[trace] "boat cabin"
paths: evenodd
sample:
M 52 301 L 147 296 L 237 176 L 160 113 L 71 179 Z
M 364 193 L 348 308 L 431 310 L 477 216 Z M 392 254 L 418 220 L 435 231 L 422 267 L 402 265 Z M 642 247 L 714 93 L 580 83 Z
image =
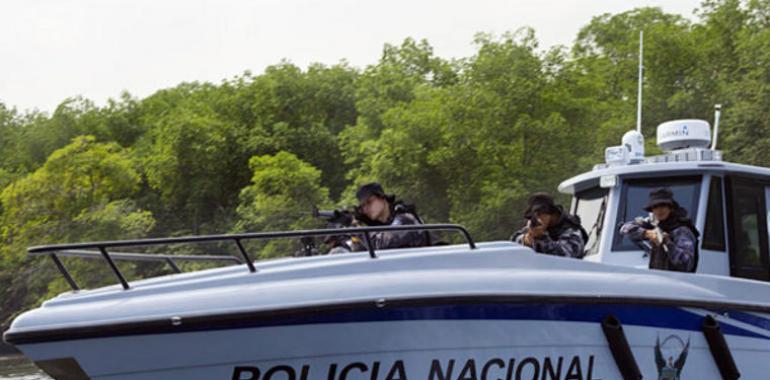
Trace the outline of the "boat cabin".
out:
M 657 131 L 657 143 L 665 153 L 659 156 L 644 157 L 642 136 L 633 130 L 624 137 L 624 145 L 607 149 L 605 156 L 607 163 L 595 166 L 593 170 L 564 181 L 558 191 L 572 195 L 571 211 L 580 217 L 583 226 L 589 234 L 585 259 L 610 264 L 637 267 L 647 267 L 649 257 L 642 249 L 618 232 L 622 223 L 649 215 L 643 209 L 653 188 L 667 187 L 673 192 L 675 200 L 688 211 L 699 232 L 699 259 L 696 271 L 702 273 L 770 281 L 770 263 L 768 256 L 770 213 L 770 169 L 722 161 L 721 152 L 711 148 L 710 125 L 703 120 L 681 120 L 662 124 Z

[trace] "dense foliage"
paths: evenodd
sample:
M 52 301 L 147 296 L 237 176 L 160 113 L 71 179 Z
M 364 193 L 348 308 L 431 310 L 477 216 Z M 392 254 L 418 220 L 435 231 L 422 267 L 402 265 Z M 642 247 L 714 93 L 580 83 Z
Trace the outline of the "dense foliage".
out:
M 380 61 L 361 70 L 342 63 L 330 66 L 315 64 L 304 70 L 284 61 L 257 75 L 248 72 L 220 83 L 184 83 L 139 100 L 126 93 L 101 108 L 82 98 L 67 99 L 51 114 L 19 111 L 0 104 L 0 322 L 66 288 L 49 261 L 26 257 L 25 248 L 34 244 L 140 237 L 320 227 L 309 215 L 313 204 L 325 207 L 350 205 L 356 186 L 374 180 L 415 204 L 427 221 L 464 223 L 479 239 L 503 239 L 520 223 L 520 211 L 529 192 L 554 190 L 557 183 L 600 162 L 604 147 L 617 144 L 622 134 L 635 125 L 638 30 L 645 30 L 645 134 L 652 145 L 655 125 L 670 118 L 711 118 L 714 103 L 724 104 L 721 147 L 731 161 L 770 166 L 770 9 L 770 0 L 705 0 L 695 22 L 651 7 L 596 17 L 581 30 L 572 46 L 542 50 L 530 28 L 499 36 L 477 35 L 475 56 L 450 61 L 436 56 L 428 42 L 408 39 L 398 46 L 386 44 Z M 106 279 L 101 263 L 72 261 L 67 263 L 81 282 L 95 285 Z M 277 243 L 259 246 L 255 253 L 263 257 L 291 254 L 292 244 Z M 132 277 L 160 272 L 163 268 L 120 264 Z

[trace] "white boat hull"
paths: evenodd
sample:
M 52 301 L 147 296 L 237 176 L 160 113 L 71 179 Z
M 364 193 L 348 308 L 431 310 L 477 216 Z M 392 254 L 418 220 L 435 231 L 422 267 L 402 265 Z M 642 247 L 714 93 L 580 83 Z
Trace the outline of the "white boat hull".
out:
M 767 378 L 770 368 L 770 315 L 741 312 L 727 313 L 735 318 L 699 309 L 656 306 L 585 304 L 466 304 L 372 308 L 235 322 L 228 328 L 221 326 L 209 330 L 203 326 L 189 327 L 194 331 L 82 339 L 19 345 L 25 354 L 37 362 L 62 359 L 62 352 L 69 352 L 89 379 L 124 380 L 175 379 L 291 380 L 424 379 L 436 380 L 557 379 L 605 380 L 622 378 L 602 329 L 600 320 L 611 314 L 620 321 L 639 368 L 645 379 L 722 379 L 700 326 L 706 314 L 716 315 L 743 379 Z M 679 377 L 664 377 L 668 369 L 656 363 L 656 350 L 660 351 L 668 367 L 673 367 L 688 341 L 689 345 Z

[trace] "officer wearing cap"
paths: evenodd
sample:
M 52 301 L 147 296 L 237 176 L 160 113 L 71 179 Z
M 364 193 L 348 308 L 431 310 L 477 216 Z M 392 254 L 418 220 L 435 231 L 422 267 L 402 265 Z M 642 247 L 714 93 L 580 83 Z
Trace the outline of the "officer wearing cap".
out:
M 379 183 L 369 183 L 360 187 L 356 194 L 359 204 L 359 222 L 370 226 L 395 225 L 410 225 L 423 224 L 416 212 L 414 206 L 405 204 L 401 201 L 397 201 L 394 195 L 387 195 Z M 372 234 L 372 243 L 376 249 L 383 249 L 430 246 L 430 236 L 427 232 L 417 231 L 384 231 Z
M 527 223 L 525 227 L 515 232 L 511 238 L 515 242 L 531 247 L 536 251 L 541 253 L 574 258 L 582 258 L 584 254 L 584 247 L 588 238 L 587 234 L 581 225 L 579 217 L 566 213 L 561 205 L 556 205 L 553 198 L 545 193 L 535 193 L 528 199 L 528 206 L 524 214 Z
M 651 191 L 649 202 L 643 209 L 651 214 L 648 218 L 638 218 L 621 226 L 620 233 L 627 236 L 633 241 L 646 243 L 650 256 L 649 269 L 655 269 L 686 272 L 695 272 L 698 258 L 697 244 L 698 232 L 688 215 L 686 209 L 682 208 L 673 198 L 673 194 L 668 188 L 659 188 Z

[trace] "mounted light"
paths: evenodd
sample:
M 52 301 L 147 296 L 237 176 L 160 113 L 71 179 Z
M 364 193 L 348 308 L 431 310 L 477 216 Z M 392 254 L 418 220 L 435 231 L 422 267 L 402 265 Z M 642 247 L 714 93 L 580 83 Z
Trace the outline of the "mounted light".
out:
M 612 188 L 616 186 L 618 182 L 618 179 L 616 175 L 605 175 L 600 177 L 600 187 L 603 188 Z
M 625 165 L 630 162 L 629 151 L 626 146 L 622 145 L 620 146 L 609 147 L 605 149 L 605 160 L 606 164 L 610 166 L 621 165 Z

